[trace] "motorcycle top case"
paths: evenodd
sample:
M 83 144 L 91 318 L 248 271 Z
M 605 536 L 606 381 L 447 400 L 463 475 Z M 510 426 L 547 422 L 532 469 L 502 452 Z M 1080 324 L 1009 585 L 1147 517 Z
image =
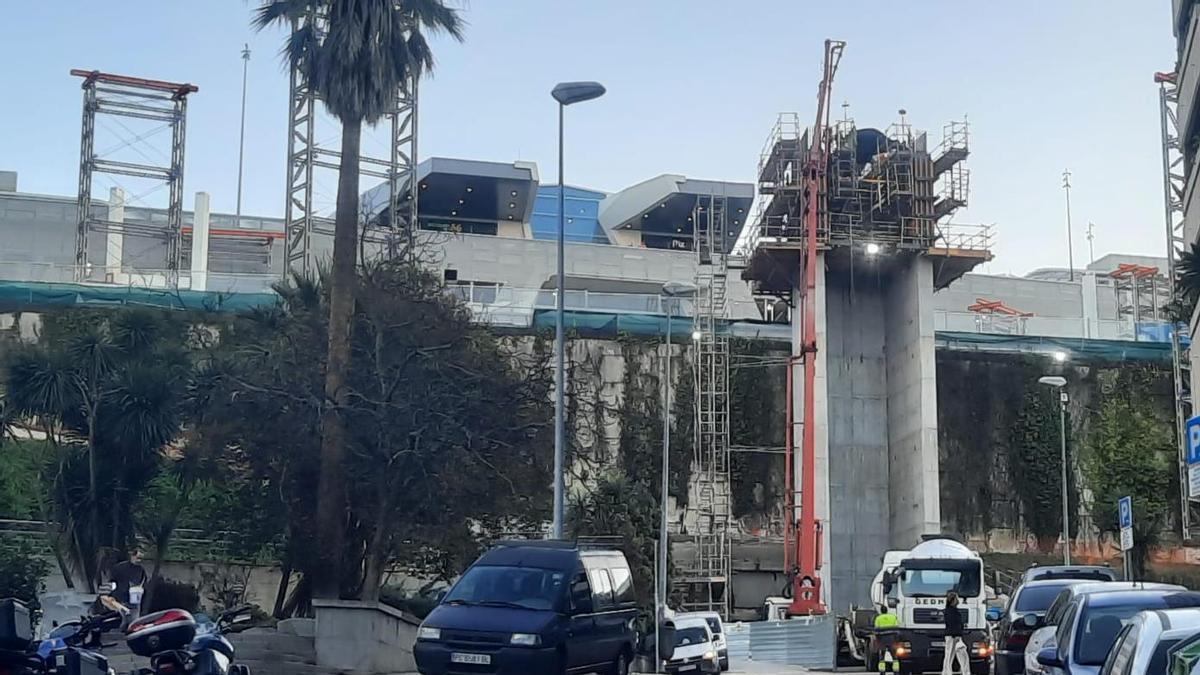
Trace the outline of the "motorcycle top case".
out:
M 98 653 L 76 649 L 67 649 L 56 652 L 53 656 L 54 660 L 50 672 L 54 675 L 108 675 L 109 667 L 107 658 Z
M 11 598 L 0 600 L 0 649 L 18 651 L 22 651 L 28 648 L 33 638 L 33 632 L 30 611 L 21 603 Z
M 173 609 L 147 615 L 132 623 L 127 630 L 126 640 L 129 647 L 136 655 L 146 657 L 165 651 L 185 649 L 189 646 L 196 634 L 197 624 L 191 614 L 183 610 Z

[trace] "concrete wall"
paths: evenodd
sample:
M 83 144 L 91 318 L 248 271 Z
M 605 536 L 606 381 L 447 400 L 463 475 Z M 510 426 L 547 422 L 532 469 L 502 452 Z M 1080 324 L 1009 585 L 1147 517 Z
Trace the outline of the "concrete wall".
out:
M 419 620 L 384 605 L 351 601 L 314 600 L 315 622 L 315 645 L 318 666 L 344 673 L 401 673 L 415 670 L 413 652 Z
M 889 453 L 890 517 L 891 547 L 908 548 L 918 543 L 921 534 L 938 532 L 940 528 L 936 377 L 933 319 L 933 291 L 931 262 L 918 256 L 893 273 L 888 286 L 885 312 L 888 404 L 887 417 Z
M 851 604 L 869 604 L 869 585 L 878 570 L 879 561 L 889 545 L 888 398 L 889 383 L 885 347 L 885 323 L 878 319 L 886 314 L 886 283 L 873 273 L 857 274 L 852 288 L 849 275 L 828 273 L 825 300 L 828 335 L 826 346 L 829 452 L 830 521 L 827 530 L 831 548 L 830 560 L 832 584 L 828 595 L 832 611 L 843 611 Z

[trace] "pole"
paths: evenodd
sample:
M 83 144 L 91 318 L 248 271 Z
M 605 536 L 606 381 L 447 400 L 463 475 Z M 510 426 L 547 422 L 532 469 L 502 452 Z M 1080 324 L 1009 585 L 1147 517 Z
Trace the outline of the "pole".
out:
M 556 392 L 555 406 L 554 489 L 553 538 L 563 539 L 564 517 L 565 513 L 564 502 L 565 483 L 564 470 L 564 404 L 565 400 L 564 383 L 565 376 L 564 307 L 565 283 L 564 277 L 565 221 L 564 146 L 564 106 L 560 102 L 559 111 L 559 211 L 557 239 L 556 352 L 555 388 Z
M 658 657 L 661 636 L 660 631 L 662 611 L 657 591 L 659 584 L 659 580 L 657 574 L 659 567 L 659 551 L 655 550 L 655 585 L 656 589 L 655 606 L 654 634 L 655 638 L 655 648 L 653 656 L 655 665 L 654 673 L 661 673 L 661 661 Z
M 1064 170 L 1063 175 L 1063 185 L 1066 195 L 1066 207 L 1067 223 L 1068 245 L 1069 271 L 1069 280 L 1074 282 L 1073 245 L 1070 197 L 1070 177 L 1071 175 L 1069 170 Z
M 1067 450 L 1065 416 L 1067 397 L 1066 392 L 1060 392 L 1060 429 L 1062 476 L 1062 535 L 1064 543 L 1063 555 L 1065 565 L 1071 565 L 1070 551 L 1069 520 Z
M 672 373 L 671 358 L 672 300 L 666 299 L 667 327 L 665 343 L 666 353 L 664 360 L 663 413 L 662 455 L 659 542 L 659 553 L 657 563 L 658 586 L 656 591 L 664 609 L 667 601 L 667 560 L 669 555 L 668 528 L 668 508 L 669 476 L 670 460 L 671 382 Z M 662 613 L 655 617 L 657 622 L 662 619 Z
M 235 227 L 240 227 L 242 211 L 243 175 L 244 157 L 244 148 L 248 67 L 250 56 L 250 51 L 246 43 L 242 51 L 243 67 L 243 73 L 239 143 L 237 190 L 236 204 Z

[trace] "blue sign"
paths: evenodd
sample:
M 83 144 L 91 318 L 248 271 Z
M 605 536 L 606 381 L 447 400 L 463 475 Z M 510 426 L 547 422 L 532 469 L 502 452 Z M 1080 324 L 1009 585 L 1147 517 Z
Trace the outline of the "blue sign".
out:
M 1119 517 L 1119 525 L 1121 529 L 1132 528 L 1133 524 L 1132 508 L 1131 497 L 1127 496 L 1119 499 L 1118 503 Z
M 1192 465 L 1200 463 L 1200 414 L 1189 419 L 1186 424 L 1185 432 L 1186 436 L 1187 460 L 1187 465 Z

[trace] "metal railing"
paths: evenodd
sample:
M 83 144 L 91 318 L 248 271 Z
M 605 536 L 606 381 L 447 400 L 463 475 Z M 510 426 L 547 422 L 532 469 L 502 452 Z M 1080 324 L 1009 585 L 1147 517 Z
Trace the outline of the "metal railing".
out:
M 937 225 L 938 233 L 938 239 L 935 244 L 935 248 L 988 251 L 992 249 L 995 242 L 994 238 L 993 227 L 989 225 L 950 223 Z
M 76 280 L 76 265 L 66 263 L 21 261 L 0 261 L 0 280 L 24 282 L 57 283 L 78 283 L 108 287 L 156 289 L 170 289 L 167 270 L 123 267 L 120 271 L 112 270 L 100 265 L 91 266 L 82 283 Z M 202 274 L 206 277 L 204 286 L 207 291 L 223 293 L 263 293 L 272 291 L 272 285 L 280 280 L 278 274 L 220 272 L 209 271 Z M 200 285 L 195 274 L 181 269 L 178 273 L 178 290 L 188 290 Z
M 934 316 L 934 331 L 967 332 L 1001 335 L 1022 335 L 1067 338 L 1083 338 L 1117 340 L 1136 340 L 1136 333 L 1132 322 L 1119 320 L 1093 320 L 1089 331 L 1088 320 L 1082 317 L 1007 317 L 971 312 L 955 312 L 935 309 Z

